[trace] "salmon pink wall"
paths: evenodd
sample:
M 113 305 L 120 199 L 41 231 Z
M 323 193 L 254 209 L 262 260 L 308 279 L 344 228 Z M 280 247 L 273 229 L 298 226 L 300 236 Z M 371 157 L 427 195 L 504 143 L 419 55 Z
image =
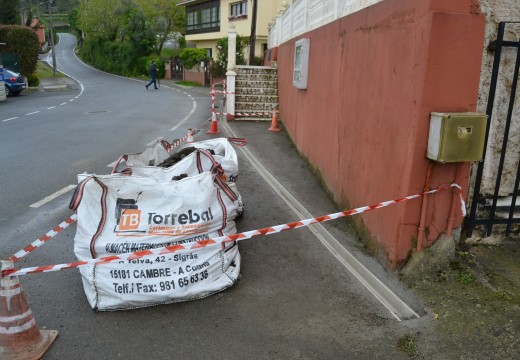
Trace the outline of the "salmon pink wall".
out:
M 430 113 L 475 111 L 476 107 L 484 33 L 485 17 L 475 11 L 473 0 L 385 0 L 370 7 L 300 36 L 280 45 L 278 49 L 279 103 L 280 118 L 299 150 L 318 169 L 337 202 L 352 208 L 423 192 L 428 165 L 426 158 Z M 361 219 L 369 235 L 366 240 L 371 241 L 390 268 L 397 268 L 405 262 L 417 238 L 422 200 L 418 199 L 364 214 Z M 450 190 L 428 197 L 424 246 L 432 244 L 447 228 L 451 199 Z M 294 42 L 302 37 L 310 39 L 308 87 L 305 91 L 292 86 Z M 431 188 L 457 181 L 467 191 L 470 165 L 463 164 L 434 164 Z M 463 218 L 458 212 L 453 225 L 459 228 Z

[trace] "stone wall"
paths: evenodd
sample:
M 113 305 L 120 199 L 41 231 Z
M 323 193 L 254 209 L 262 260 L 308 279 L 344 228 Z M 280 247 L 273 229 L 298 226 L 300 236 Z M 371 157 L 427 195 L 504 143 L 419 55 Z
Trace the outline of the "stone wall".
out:
M 486 196 L 492 195 L 495 187 L 498 165 L 501 153 L 504 130 L 508 109 L 517 50 L 512 48 L 504 48 L 502 52 L 499 77 L 497 86 L 489 136 L 481 188 L 481 193 Z M 486 112 L 494 57 L 495 53 L 489 46 L 497 37 L 499 21 L 520 21 L 520 0 L 479 0 L 481 11 L 486 17 L 485 35 L 478 102 L 477 108 L 479 112 Z M 508 145 L 500 187 L 499 196 L 512 196 L 520 154 L 520 92 L 517 91 L 509 136 Z M 512 24 L 507 26 L 505 36 L 506 40 L 518 41 L 520 37 L 520 24 Z M 472 166 L 472 176 L 474 180 L 478 163 Z M 472 186 L 475 181 L 471 181 Z

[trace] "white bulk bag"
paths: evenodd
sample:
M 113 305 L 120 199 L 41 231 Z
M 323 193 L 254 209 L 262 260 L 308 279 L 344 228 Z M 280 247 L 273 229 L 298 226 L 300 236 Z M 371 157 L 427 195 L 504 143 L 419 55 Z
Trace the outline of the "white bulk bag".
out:
M 197 299 L 222 291 L 236 283 L 240 270 L 240 256 L 236 242 L 223 250 L 219 244 L 188 252 L 167 254 L 148 258 L 109 263 L 97 266 L 91 265 L 80 267 L 85 293 L 90 306 L 95 310 L 103 311 L 110 310 L 123 310 Z
M 77 211 L 77 229 L 74 241 L 74 252 L 79 260 L 83 260 L 162 247 L 175 244 L 183 244 L 236 233 L 235 220 L 239 206 L 236 193 L 216 175 L 205 172 L 178 181 L 160 182 L 150 177 L 115 175 L 96 176 L 85 174 L 78 175 L 79 184 L 71 201 L 70 208 Z M 236 280 L 229 273 L 238 275 L 239 267 L 238 250 L 223 249 L 217 245 L 192 252 L 195 267 L 205 262 L 208 269 L 207 281 L 190 284 L 190 290 L 164 285 L 166 280 L 175 282 L 182 278 L 178 272 L 153 270 L 164 269 L 165 265 L 175 268 L 180 262 L 173 256 L 146 263 L 111 265 L 105 269 L 100 269 L 108 264 L 87 267 L 81 271 L 87 296 L 92 307 L 99 310 L 120 309 L 178 301 L 204 296 L 229 286 Z M 117 286 L 115 270 L 135 270 L 139 269 L 153 273 L 157 271 L 161 276 L 146 280 L 154 282 L 156 288 L 165 288 L 160 292 L 126 292 Z M 134 287 L 140 282 L 135 278 Z M 228 269 L 231 265 L 236 269 Z
M 128 154 L 123 156 L 126 157 L 126 163 L 130 166 L 153 166 L 158 164 L 162 162 L 170 156 L 171 145 L 164 140 L 158 139 L 151 147 L 147 147 L 142 153 Z
M 138 166 L 124 169 L 120 174 L 139 177 L 150 177 L 160 182 L 171 182 L 182 175 L 188 177 L 196 175 L 206 171 L 210 171 L 222 181 L 227 181 L 227 186 L 237 195 L 238 203 L 237 216 L 243 215 L 243 203 L 234 181 L 238 176 L 238 166 L 236 154 L 231 146 L 227 145 L 232 151 L 227 150 L 227 155 L 223 156 L 215 155 L 211 154 L 210 151 L 202 148 L 195 148 L 195 151 L 189 154 L 178 162 L 169 167 L 164 168 L 156 166 Z M 217 161 L 217 159 L 222 161 L 227 164 L 225 168 Z M 116 163 L 114 170 L 119 166 Z M 120 173 L 112 172 L 116 175 Z M 124 160 L 123 156 L 120 160 Z
M 236 152 L 231 144 L 235 144 L 239 146 L 245 145 L 245 139 L 229 138 L 220 138 L 187 144 L 179 148 L 179 151 L 189 147 L 193 147 L 200 151 L 192 153 L 170 167 L 157 167 L 158 163 L 153 164 L 156 166 L 135 165 L 127 160 L 127 156 L 120 157 L 113 167 L 112 173 L 117 173 L 119 165 L 125 161 L 129 168 L 125 168 L 121 173 L 132 174 L 138 176 L 151 176 L 160 181 L 170 181 L 172 177 L 184 174 L 191 176 L 204 171 L 211 171 L 217 163 L 221 165 L 223 171 L 219 175 L 224 181 L 235 182 L 238 176 L 238 161 Z M 209 153 L 213 150 L 213 154 Z

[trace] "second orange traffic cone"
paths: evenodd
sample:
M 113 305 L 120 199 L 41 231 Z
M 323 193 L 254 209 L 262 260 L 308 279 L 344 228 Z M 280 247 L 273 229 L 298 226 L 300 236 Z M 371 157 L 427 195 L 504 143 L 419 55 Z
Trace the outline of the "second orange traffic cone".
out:
M 207 134 L 217 134 L 219 133 L 217 123 L 216 115 L 213 111 L 211 125 L 209 130 L 208 130 Z
M 20 360 L 24 359 L 28 360 L 39 359 L 43 356 L 49 347 L 57 337 L 58 332 L 54 330 L 40 330 L 36 327 L 36 323 L 28 303 L 17 276 L 1 277 L 0 284 L 0 360 Z M 14 268 L 12 260 L 3 260 L 1 263 L 1 271 Z
M 272 114 L 272 120 L 271 127 L 267 130 L 272 131 L 280 131 L 280 128 L 278 127 L 277 114 L 276 110 L 273 109 Z

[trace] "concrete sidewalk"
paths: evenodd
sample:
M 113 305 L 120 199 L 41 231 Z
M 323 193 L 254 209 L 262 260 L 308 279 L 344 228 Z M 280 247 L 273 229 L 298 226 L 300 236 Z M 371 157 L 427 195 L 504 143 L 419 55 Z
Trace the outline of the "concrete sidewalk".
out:
M 349 292 L 363 282 L 344 278 L 341 270 L 353 271 L 336 257 L 337 249 L 328 249 L 314 232 L 296 238 L 295 229 L 278 236 L 268 236 L 281 240 L 275 243 L 272 239 L 245 241 L 241 247 L 244 258 L 244 276 L 235 287 L 205 301 L 190 303 L 192 310 L 200 308 L 206 319 L 217 319 L 219 313 L 248 314 L 247 320 L 237 315 L 225 325 L 227 329 L 241 330 L 230 343 L 238 355 L 266 353 L 272 358 L 348 358 L 373 359 L 414 357 L 428 359 L 479 358 L 514 359 L 509 355 L 518 353 L 520 345 L 514 331 L 520 329 L 518 309 L 520 297 L 507 282 L 497 286 L 498 276 L 510 275 L 518 279 L 520 272 L 520 259 L 515 260 L 520 254 L 520 241 L 511 245 L 513 258 L 506 262 L 492 254 L 488 248 L 460 252 L 459 264 L 461 270 L 449 268 L 425 276 L 410 290 L 400 282 L 397 274 L 388 272 L 369 255 L 344 218 L 322 224 L 334 239 L 360 263 L 415 311 L 419 317 L 398 322 L 370 295 L 364 296 L 365 291 Z M 302 208 L 314 217 L 339 211 L 304 159 L 300 156 L 280 121 L 281 132 L 269 132 L 270 121 L 234 121 L 218 122 L 219 135 L 207 134 L 211 123 L 202 124 L 195 141 L 218 137 L 244 137 L 248 142 L 246 152 L 237 148 L 241 167 L 238 185 L 246 201 L 246 215 L 237 223 L 238 231 L 248 231 L 258 228 L 260 216 L 262 226 L 273 226 L 306 218 Z M 160 80 L 160 92 L 171 88 L 180 89 L 196 98 L 201 107 L 207 106 L 207 115 L 211 116 L 210 87 L 182 86 L 171 80 Z M 52 81 L 42 81 L 43 91 L 69 91 L 76 84 L 72 79 L 65 78 Z M 163 311 L 173 311 L 180 325 L 193 326 L 191 317 L 180 313 L 180 307 L 171 306 Z M 458 282 L 458 276 L 472 270 L 477 270 L 477 283 L 468 285 Z M 491 265 L 481 268 L 490 259 L 497 270 L 490 276 Z M 266 344 L 274 342 L 275 353 L 265 350 Z M 152 309 L 132 315 L 154 314 Z M 294 200 L 284 199 L 284 192 L 290 193 Z M 189 350 L 190 339 L 186 336 L 184 347 Z M 247 343 L 252 348 L 247 351 L 242 346 Z M 367 328 L 375 330 L 371 333 L 363 333 Z M 278 184 L 267 179 L 270 174 Z M 401 338 L 407 341 L 401 349 Z M 239 358 L 231 353 L 229 358 Z M 263 175 L 267 180 L 258 180 Z
M 78 89 L 79 85 L 76 81 L 66 76 L 62 76 L 64 77 L 44 78 L 40 79 L 40 84 L 37 90 L 47 92 L 74 91 Z

